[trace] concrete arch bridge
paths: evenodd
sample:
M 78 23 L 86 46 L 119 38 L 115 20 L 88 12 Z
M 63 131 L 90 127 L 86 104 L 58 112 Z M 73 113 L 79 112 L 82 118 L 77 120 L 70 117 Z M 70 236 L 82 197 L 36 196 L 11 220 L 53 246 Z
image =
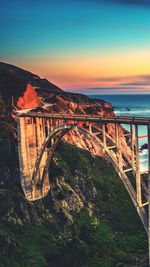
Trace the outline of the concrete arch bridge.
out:
M 150 245 L 150 171 L 150 118 L 130 117 L 122 117 L 118 116 L 110 117 L 106 117 L 87 115 L 78 115 L 54 114 L 28 111 L 17 115 L 18 119 L 18 145 L 20 168 L 20 173 L 21 183 L 25 196 L 30 202 L 45 197 L 48 193 L 51 187 L 49 175 L 49 167 L 57 146 L 62 138 L 68 133 L 75 131 L 79 132 L 81 137 L 83 136 L 95 144 L 95 148 L 104 152 L 116 170 L 126 189 L 139 215 L 145 229 L 148 234 Z M 140 170 L 140 163 L 139 140 L 139 126 L 145 126 L 147 132 L 145 136 L 141 136 L 147 138 L 148 148 L 148 164 L 146 173 Z M 122 127 L 122 124 L 127 124 L 129 128 L 129 132 L 125 132 Z M 112 129 L 111 131 L 108 131 L 108 127 Z M 132 172 L 132 179 L 130 178 Z

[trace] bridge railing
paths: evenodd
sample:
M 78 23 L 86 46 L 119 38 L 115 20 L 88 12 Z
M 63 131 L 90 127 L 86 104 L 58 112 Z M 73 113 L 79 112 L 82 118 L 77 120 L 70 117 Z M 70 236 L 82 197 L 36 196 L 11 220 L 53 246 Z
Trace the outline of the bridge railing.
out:
M 60 119 L 64 119 L 83 120 L 90 120 L 107 122 L 109 123 L 114 122 L 131 124 L 132 122 L 133 124 L 148 125 L 150 122 L 150 118 L 143 117 L 139 117 L 121 116 L 110 116 L 92 115 L 74 114 L 63 114 L 58 113 L 36 112 L 23 112 L 25 113 L 20 112 L 22 113 L 17 113 L 17 116 L 20 117 L 28 117 L 51 118 L 55 120 Z

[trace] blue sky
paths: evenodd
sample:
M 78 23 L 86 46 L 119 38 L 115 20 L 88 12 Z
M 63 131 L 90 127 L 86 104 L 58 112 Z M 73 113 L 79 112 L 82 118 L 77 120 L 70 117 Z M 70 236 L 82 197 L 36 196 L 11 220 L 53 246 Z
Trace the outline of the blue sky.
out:
M 98 0 L 83 0 L 69 1 L 65 0 L 57 1 L 38 1 L 28 0 L 23 2 L 15 0 L 13 1 L 0 1 L 1 11 L 0 22 L 1 44 L 0 55 L 1 61 L 14 64 L 29 70 L 49 79 L 53 82 L 59 85 L 64 89 L 69 90 L 87 92 L 95 93 L 94 88 L 101 93 L 109 93 L 109 88 L 111 88 L 111 92 L 117 93 L 132 92 L 134 93 L 145 92 L 149 93 L 150 87 L 150 78 L 146 84 L 142 84 L 145 76 L 150 74 L 150 64 L 148 61 L 150 54 L 150 1 L 130 0 Z

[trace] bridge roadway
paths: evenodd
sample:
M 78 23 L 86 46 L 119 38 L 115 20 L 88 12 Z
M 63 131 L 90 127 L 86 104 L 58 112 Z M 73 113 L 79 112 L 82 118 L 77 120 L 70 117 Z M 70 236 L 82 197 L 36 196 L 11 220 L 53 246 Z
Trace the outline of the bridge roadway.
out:
M 96 122 L 109 123 L 129 124 L 142 125 L 146 125 L 150 124 L 150 118 L 137 117 L 121 116 L 107 116 L 93 115 L 71 114 L 55 113 L 35 112 L 24 112 L 26 113 L 17 114 L 18 117 L 28 117 L 35 118 L 33 117 L 43 118 L 47 118 L 54 119 L 59 120 L 57 119 L 80 121 Z

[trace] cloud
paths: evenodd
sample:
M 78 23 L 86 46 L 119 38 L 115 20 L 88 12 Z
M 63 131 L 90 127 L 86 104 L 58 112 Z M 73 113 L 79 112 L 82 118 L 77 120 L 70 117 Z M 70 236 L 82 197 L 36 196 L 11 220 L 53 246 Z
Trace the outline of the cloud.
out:
M 104 90 L 108 90 L 112 91 L 117 90 L 121 90 L 125 89 L 126 91 L 131 90 L 135 90 L 139 89 L 135 86 L 130 86 L 126 87 L 122 86 L 114 86 L 112 87 L 96 87 L 88 88 L 88 90 L 92 92 L 92 90 L 97 91 Z
M 107 84 L 111 85 L 111 87 L 113 87 L 115 83 L 115 87 L 118 86 L 124 87 L 137 86 L 137 87 L 144 86 L 150 86 L 150 75 L 148 74 L 146 75 L 129 76 L 127 76 L 105 77 L 95 78 L 94 80 L 95 82 L 99 82 L 106 85 L 107 87 Z M 112 86 L 111 84 L 112 82 Z
M 125 86 L 138 86 L 136 87 L 143 86 L 150 86 L 150 80 L 149 82 L 147 81 L 148 82 L 144 81 L 146 82 L 142 81 L 138 81 L 140 82 L 135 82 L 123 83 L 120 85 Z
M 93 84 L 93 86 L 89 86 L 80 88 L 80 93 L 82 90 L 82 93 L 85 92 L 92 94 L 92 93 L 95 94 L 120 94 L 120 93 L 127 94 L 143 94 L 149 94 L 150 92 L 150 74 L 146 74 L 148 75 L 140 75 L 126 76 L 106 77 L 98 77 L 92 80 L 91 84 Z
M 150 81 L 150 74 L 146 74 L 148 75 L 140 75 L 135 77 L 138 77 L 142 79 Z
M 133 86 L 140 87 L 144 86 L 142 87 L 150 86 L 150 75 L 141 75 L 133 77 L 132 77 L 130 82 L 121 83 L 120 85 L 125 86 Z
M 101 77 L 103 78 L 98 78 L 94 79 L 95 81 L 104 82 L 117 82 L 122 81 L 123 78 L 124 80 L 124 77 L 103 77 L 105 78 Z

